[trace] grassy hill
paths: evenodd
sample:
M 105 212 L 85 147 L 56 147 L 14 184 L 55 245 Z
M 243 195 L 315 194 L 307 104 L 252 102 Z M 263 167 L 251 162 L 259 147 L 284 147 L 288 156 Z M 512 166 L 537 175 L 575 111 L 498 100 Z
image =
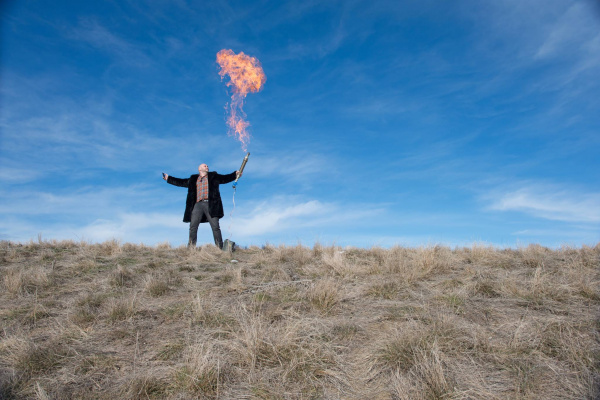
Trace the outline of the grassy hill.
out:
M 600 246 L 553 250 L 535 245 L 514 250 L 477 246 L 452 249 L 445 247 L 362 249 L 330 247 L 254 247 L 227 254 L 209 245 L 193 250 L 162 245 L 155 247 L 110 242 L 95 244 L 66 242 L 0 243 L 0 399 L 466 399 L 598 399 L 600 378 Z

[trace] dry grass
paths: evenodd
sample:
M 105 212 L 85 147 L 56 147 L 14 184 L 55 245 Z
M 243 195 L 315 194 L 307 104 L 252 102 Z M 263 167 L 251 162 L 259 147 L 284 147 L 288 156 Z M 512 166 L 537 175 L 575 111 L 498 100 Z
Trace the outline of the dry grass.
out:
M 0 399 L 461 399 L 596 399 L 600 397 L 600 343 L 598 311 L 600 304 L 600 246 L 552 249 L 536 245 L 515 249 L 498 249 L 483 245 L 452 249 L 442 246 L 377 248 L 365 249 L 316 246 L 265 246 L 225 253 L 210 245 L 193 250 L 164 243 L 154 247 L 111 241 L 100 244 L 40 241 L 21 244 L 0 241 Z
M 307 296 L 311 304 L 317 309 L 326 313 L 330 312 L 340 301 L 340 295 L 337 282 L 331 278 L 326 278 L 322 280 L 319 280 L 308 292 Z

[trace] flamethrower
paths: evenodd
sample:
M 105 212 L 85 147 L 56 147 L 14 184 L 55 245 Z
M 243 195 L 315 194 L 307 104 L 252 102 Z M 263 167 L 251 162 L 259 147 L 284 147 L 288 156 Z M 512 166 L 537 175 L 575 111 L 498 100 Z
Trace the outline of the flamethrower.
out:
M 239 170 L 239 174 L 236 178 L 233 184 L 233 188 L 236 189 L 237 184 L 238 180 L 242 173 L 248 160 L 250 153 L 248 152 L 244 158 L 240 168 Z
M 230 219 L 230 223 L 228 228 L 229 234 L 229 238 L 224 241 L 223 250 L 233 252 L 236 246 L 235 242 L 231 241 L 231 227 L 233 218 L 232 217 L 233 213 L 235 209 L 235 196 L 237 183 L 245 167 L 249 157 L 250 153 L 248 152 L 244 158 L 239 170 L 239 174 L 236 178 L 233 184 L 233 206 L 232 210 L 229 215 Z

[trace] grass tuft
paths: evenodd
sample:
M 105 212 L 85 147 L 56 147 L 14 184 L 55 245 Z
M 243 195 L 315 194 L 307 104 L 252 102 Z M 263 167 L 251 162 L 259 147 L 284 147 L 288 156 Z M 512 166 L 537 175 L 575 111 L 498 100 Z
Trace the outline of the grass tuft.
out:
M 122 385 L 119 394 L 121 399 L 132 400 L 164 399 L 170 387 L 169 382 L 165 379 L 151 375 L 137 375 L 123 384 Z
M 135 297 L 130 298 L 124 298 L 113 300 L 111 302 L 109 308 L 107 320 L 109 323 L 113 323 L 123 321 L 129 319 L 134 316 L 137 310 L 136 302 L 135 301 Z
M 183 389 L 190 393 L 210 398 L 217 397 L 220 388 L 226 380 L 228 375 L 229 366 L 226 361 L 222 360 L 213 346 L 202 343 L 190 345 L 185 352 L 185 365 L 177 369 L 174 373 L 174 385 L 176 389 Z
M 370 287 L 367 291 L 367 295 L 372 297 L 390 300 L 394 299 L 398 294 L 398 285 L 394 282 L 387 282 L 385 283 L 377 283 Z
M 110 285 L 114 287 L 130 287 L 133 283 L 133 273 L 127 268 L 120 265 L 110 273 L 109 278 Z
M 56 341 L 49 341 L 42 343 L 36 343 L 32 341 L 18 339 L 11 342 L 5 350 L 9 366 L 15 370 L 28 376 L 39 374 L 47 374 L 58 368 L 68 354 L 68 350 L 63 344 Z
M 313 307 L 322 312 L 328 313 L 340 302 L 340 291 L 335 280 L 331 279 L 325 279 L 318 282 L 308 291 L 307 296 L 310 303 Z
M 145 290 L 150 296 L 155 297 L 159 297 L 165 295 L 170 289 L 166 277 L 162 276 L 149 275 L 145 278 L 144 282 Z

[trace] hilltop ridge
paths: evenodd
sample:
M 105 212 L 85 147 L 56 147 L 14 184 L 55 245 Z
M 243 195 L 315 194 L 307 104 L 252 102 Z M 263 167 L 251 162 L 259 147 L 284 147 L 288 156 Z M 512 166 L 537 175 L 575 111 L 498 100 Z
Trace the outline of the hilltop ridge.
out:
M 97 245 L 67 241 L 20 244 L 3 241 L 0 245 L 0 321 L 0 399 L 310 399 L 509 399 L 592 399 L 598 396 L 600 349 L 598 310 L 600 303 L 600 245 L 553 250 L 536 245 L 515 249 L 498 249 L 481 245 L 452 249 L 444 246 L 376 248 L 366 249 L 314 246 L 251 247 L 228 254 L 209 244 L 194 250 L 165 244 L 152 247 L 108 241 Z

